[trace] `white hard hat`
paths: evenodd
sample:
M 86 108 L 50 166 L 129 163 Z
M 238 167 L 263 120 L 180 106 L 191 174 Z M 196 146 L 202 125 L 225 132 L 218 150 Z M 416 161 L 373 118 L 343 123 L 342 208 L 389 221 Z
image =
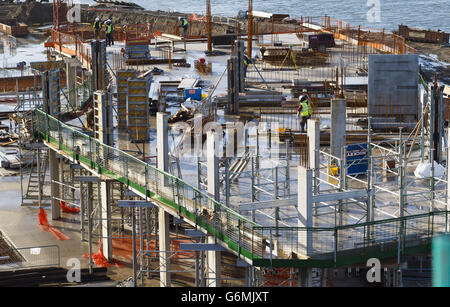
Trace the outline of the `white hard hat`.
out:
M 95 21 L 99 21 L 100 20 L 99 17 L 96 17 Z

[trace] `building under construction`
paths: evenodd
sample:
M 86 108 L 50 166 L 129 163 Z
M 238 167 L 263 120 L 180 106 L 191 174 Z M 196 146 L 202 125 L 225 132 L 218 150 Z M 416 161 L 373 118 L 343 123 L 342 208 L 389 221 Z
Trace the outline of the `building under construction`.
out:
M 28 84 L 22 88 L 10 77 L 8 91 L 18 104 L 10 119 L 18 138 L 18 157 L 29 161 L 20 164 L 21 202 L 31 221 L 24 236 L 16 226 L 0 227 L 0 285 L 42 285 L 42 278 L 24 280 L 11 272 L 29 272 L 49 276 L 49 284 L 101 283 L 135 287 L 152 286 L 238 287 L 322 287 L 371 284 L 366 278 L 368 259 L 377 258 L 384 269 L 376 286 L 431 286 L 431 246 L 433 238 L 450 231 L 447 113 L 443 83 L 423 79 L 416 51 L 405 43 L 405 38 L 384 30 L 357 27 L 330 17 L 301 17 L 288 21 L 283 16 L 253 11 L 251 0 L 246 17 L 226 18 L 211 15 L 211 1 L 206 1 L 205 16 L 191 15 L 188 22 L 201 25 L 202 34 L 189 30 L 184 38 L 176 21 L 162 30 L 151 24 L 115 25 L 114 46 L 106 46 L 104 31 L 96 38 L 92 26 L 65 20 L 72 1 L 54 0 L 51 36 L 45 43 L 51 60 L 32 64 Z M 307 123 L 307 133 L 302 133 L 298 113 L 299 97 L 307 92 L 313 112 Z M 65 280 L 73 258 L 81 263 L 81 281 Z M 89 11 L 118 11 L 112 3 L 104 7 L 92 6 Z M 221 28 L 233 29 L 233 33 L 216 33 Z

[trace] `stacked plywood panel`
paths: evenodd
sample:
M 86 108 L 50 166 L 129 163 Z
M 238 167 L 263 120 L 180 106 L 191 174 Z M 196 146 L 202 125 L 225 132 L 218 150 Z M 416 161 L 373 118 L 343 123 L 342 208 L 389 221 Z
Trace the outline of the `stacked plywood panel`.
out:
M 135 70 L 117 70 L 117 77 L 118 111 L 118 126 L 120 130 L 125 130 L 127 126 L 127 107 L 128 85 L 128 79 L 137 77 Z
M 139 78 L 128 79 L 127 113 L 127 127 L 129 135 L 131 141 L 139 143 L 140 142 L 149 142 L 149 136 L 150 118 L 149 109 L 149 93 L 152 80 L 151 74 L 145 77 Z

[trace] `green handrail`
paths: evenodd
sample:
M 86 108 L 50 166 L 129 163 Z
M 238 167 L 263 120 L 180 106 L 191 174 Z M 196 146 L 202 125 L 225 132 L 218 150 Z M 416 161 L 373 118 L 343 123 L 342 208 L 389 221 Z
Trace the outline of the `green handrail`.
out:
M 243 225 L 242 229 L 249 229 L 260 225 L 251 221 L 202 192 L 193 186 L 180 179 L 118 149 L 104 144 L 64 124 L 41 110 L 35 109 L 34 114 L 36 124 L 32 125 L 38 135 L 71 157 L 78 157 L 78 160 L 99 173 L 123 183 L 161 204 L 168 206 L 175 210 L 215 236 L 220 240 L 228 244 L 228 247 L 250 259 L 257 257 L 251 253 L 251 244 L 247 244 L 238 238 L 243 235 L 237 225 Z M 250 236 L 246 240 L 251 241 Z M 206 215 L 203 209 L 207 210 Z
M 395 242 L 400 223 L 406 224 L 406 235 L 414 235 L 429 238 L 435 233 L 447 233 L 449 211 L 441 211 L 363 223 L 334 227 L 317 227 L 313 228 L 295 227 L 264 227 L 244 217 L 193 186 L 170 174 L 140 160 L 116 148 L 103 144 L 97 140 L 64 124 L 41 110 L 36 109 L 33 114 L 33 124 L 34 136 L 43 138 L 62 152 L 97 172 L 110 178 L 121 182 L 145 196 L 160 204 L 171 208 L 223 242 L 233 251 L 253 261 L 271 257 L 271 264 L 273 256 L 270 252 L 268 257 L 265 241 L 275 239 L 279 248 L 288 252 L 275 256 L 279 259 L 288 258 L 291 251 L 301 255 L 305 248 L 298 243 L 304 235 L 310 238 L 312 255 L 334 255 L 334 264 L 341 253 L 352 249 L 359 248 L 358 254 L 362 255 L 361 249 L 368 251 L 381 242 Z M 367 241 L 366 231 L 373 231 L 374 235 Z M 272 238 L 272 232 L 276 228 L 280 237 Z M 353 261 L 361 261 L 357 256 Z M 415 223 L 421 226 L 416 228 Z M 397 248 L 392 247 L 390 251 Z

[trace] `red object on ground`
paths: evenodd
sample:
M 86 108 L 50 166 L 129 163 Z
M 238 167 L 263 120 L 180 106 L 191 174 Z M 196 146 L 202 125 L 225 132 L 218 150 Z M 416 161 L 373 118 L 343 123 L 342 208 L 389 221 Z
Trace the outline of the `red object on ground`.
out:
M 61 240 L 69 240 L 70 238 L 58 230 L 53 227 L 49 224 L 47 219 L 47 215 L 43 208 L 39 208 L 38 219 L 39 219 L 39 223 L 43 231 L 50 232 L 58 239 Z
M 64 201 L 60 201 L 60 207 L 63 212 L 67 213 L 71 213 L 78 214 L 80 211 L 80 209 L 76 207 L 71 207 L 67 205 Z
M 99 239 L 99 249 L 98 253 L 93 253 L 92 258 L 95 264 L 100 267 L 108 267 L 112 265 L 116 265 L 118 268 L 122 268 L 126 266 L 119 261 L 114 259 L 113 258 L 112 263 L 108 262 L 108 261 L 104 255 L 101 245 L 101 241 Z M 84 255 L 85 258 L 89 258 L 89 253 L 88 253 Z

